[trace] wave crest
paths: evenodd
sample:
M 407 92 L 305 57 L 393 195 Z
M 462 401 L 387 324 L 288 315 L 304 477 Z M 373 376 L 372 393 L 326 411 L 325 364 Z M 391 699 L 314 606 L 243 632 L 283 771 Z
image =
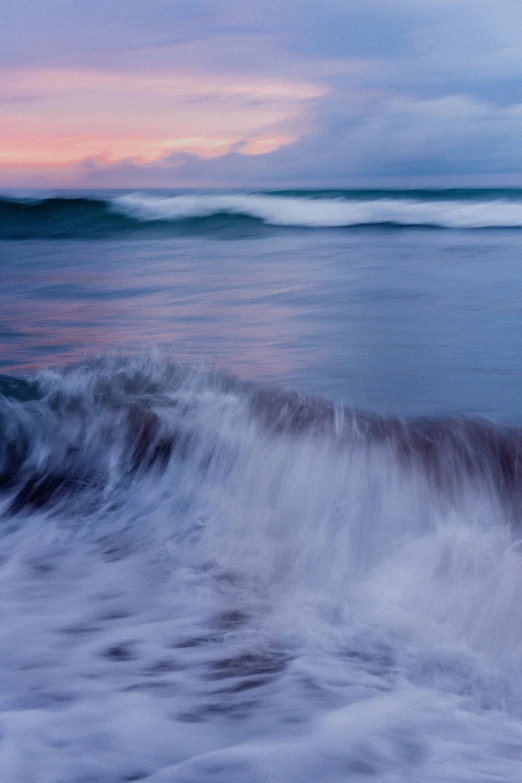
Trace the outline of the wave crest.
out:
M 363 199 L 294 197 L 257 194 L 203 195 L 158 197 L 136 193 L 113 199 L 112 208 L 118 213 L 143 221 L 179 221 L 216 215 L 233 215 L 253 218 L 272 226 L 303 228 L 344 228 L 368 225 L 425 226 L 445 228 L 471 228 L 522 227 L 522 203 L 505 199 L 478 201 L 443 200 L 439 201 L 404 198 L 371 198 Z
M 522 473 L 522 434 L 518 429 L 500 426 L 484 420 L 449 418 L 404 420 L 381 417 L 279 389 L 247 383 L 213 371 L 196 370 L 151 358 L 98 360 L 57 371 L 47 371 L 26 382 L 6 378 L 0 386 L 0 491 L 9 494 L 12 514 L 26 506 L 40 507 L 80 492 L 100 495 L 109 490 L 119 492 L 144 471 L 182 470 L 201 481 L 211 470 L 213 482 L 220 482 L 239 458 L 270 463 L 291 447 L 294 458 L 313 449 L 317 454 L 315 470 L 326 475 L 332 458 L 347 469 L 351 460 L 378 460 L 367 469 L 378 471 L 383 459 L 390 474 L 403 475 L 405 483 L 422 478 L 431 493 L 449 503 L 459 502 L 459 496 L 472 488 L 496 503 L 500 500 L 511 519 L 518 516 Z M 368 481 L 382 481 L 377 474 Z
M 53 196 L 36 199 L 0 198 L 0 238 L 98 237 L 148 232 L 160 236 L 221 234 L 231 238 L 262 230 L 301 229 L 347 229 L 367 226 L 453 229 L 522 228 L 522 201 L 518 191 L 474 195 L 468 191 L 434 195 L 428 191 L 423 197 L 419 191 L 365 192 L 337 192 L 279 193 L 179 194 L 155 195 L 139 192 L 104 198 L 101 194 L 84 197 Z

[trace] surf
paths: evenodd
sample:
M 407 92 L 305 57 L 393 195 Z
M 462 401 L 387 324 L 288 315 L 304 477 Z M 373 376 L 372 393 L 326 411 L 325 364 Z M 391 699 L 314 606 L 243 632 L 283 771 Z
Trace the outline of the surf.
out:
M 520 523 L 520 431 L 516 428 L 464 417 L 417 419 L 381 417 L 277 387 L 244 381 L 213 369 L 188 366 L 157 356 L 101 358 L 20 378 L 0 378 L 0 559 L 2 699 L 6 740 L 13 743 L 31 715 L 36 751 L 26 762 L 19 753 L 13 772 L 31 777 L 40 765 L 73 779 L 96 774 L 100 780 L 148 777 L 154 781 L 218 779 L 315 779 L 321 767 L 332 781 L 355 775 L 424 774 L 439 760 L 442 780 L 456 773 L 472 750 L 477 771 L 484 776 L 492 763 L 509 775 L 512 758 L 499 747 L 503 741 L 522 748 L 520 686 L 522 623 L 517 607 L 522 583 Z M 94 752 L 101 727 L 109 753 Z
M 231 238 L 258 235 L 262 231 L 356 229 L 370 227 L 386 229 L 402 228 L 466 230 L 479 229 L 518 229 L 522 227 L 522 195 L 519 190 L 392 191 L 355 191 L 207 192 L 126 192 L 61 193 L 36 195 L 6 194 L 0 198 L 0 238 L 11 239 L 48 238 L 92 238 L 138 236 L 176 237 L 185 235 L 220 236 Z

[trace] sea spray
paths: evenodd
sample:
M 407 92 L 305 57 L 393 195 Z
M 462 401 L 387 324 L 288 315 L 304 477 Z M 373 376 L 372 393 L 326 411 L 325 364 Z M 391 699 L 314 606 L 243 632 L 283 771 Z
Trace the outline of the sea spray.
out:
M 48 781 L 122 780 L 191 781 L 359 779 L 404 780 L 406 776 L 433 781 L 461 780 L 518 779 L 522 755 L 520 680 L 522 621 L 518 607 L 522 584 L 519 501 L 519 432 L 475 419 L 401 420 L 379 418 L 294 393 L 247 383 L 213 371 L 195 370 L 156 357 L 132 359 L 114 357 L 38 374 L 28 381 L 3 380 L 0 401 L 1 556 L 0 699 L 3 727 L 0 763 L 11 781 L 39 780 L 45 768 Z

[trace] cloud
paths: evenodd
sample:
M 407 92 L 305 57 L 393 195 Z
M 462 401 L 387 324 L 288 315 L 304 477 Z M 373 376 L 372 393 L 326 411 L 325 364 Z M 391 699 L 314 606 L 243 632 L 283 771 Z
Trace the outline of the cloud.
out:
M 291 126 L 296 128 L 310 101 L 325 91 L 315 85 L 289 78 L 214 75 L 202 80 L 190 74 L 163 74 L 86 70 L 35 69 L 23 71 L 13 69 L 10 74 L 10 92 L 5 85 L 3 98 L 12 104 L 0 117 L 0 161 L 12 163 L 47 163 L 61 165 L 84 158 L 101 156 L 108 160 L 131 158 L 154 161 L 175 150 L 194 151 L 205 157 L 222 154 L 242 143 L 247 154 L 271 150 L 292 140 Z
M 522 101 L 522 6 L 518 0 L 347 0 L 266 0 L 262 3 L 211 0 L 93 0 L 85 5 L 69 0 L 4 0 L 0 44 L 0 98 L 4 107 L 0 127 L 5 139 L 20 139 L 27 150 L 33 142 L 8 121 L 15 116 L 47 145 L 51 163 L 53 144 L 66 152 L 67 144 L 55 128 L 68 112 L 76 118 L 76 153 L 60 162 L 88 158 L 92 167 L 40 168 L 40 175 L 80 182 L 111 182 L 174 185 L 180 182 L 241 183 L 335 180 L 349 178 L 498 173 L 519 170 L 520 108 Z M 39 74 L 42 85 L 17 85 L 14 73 Z M 52 74 L 62 74 L 62 103 L 51 96 Z M 201 160 L 199 156 L 223 153 L 218 159 Z M 278 138 L 286 146 L 272 152 Z M 4 160 L 14 153 L 4 144 Z M 180 143 L 193 138 L 201 144 Z M 265 153 L 248 158 L 247 152 Z
M 47 175 L 55 184 L 70 187 L 184 187 L 188 186 L 219 187 L 280 187 L 318 184 L 334 186 L 353 181 L 376 180 L 398 180 L 414 177 L 462 177 L 506 175 L 518 172 L 522 179 L 522 165 L 518 164 L 519 140 L 522 135 L 522 104 L 504 107 L 479 102 L 467 96 L 456 95 L 426 100 L 391 98 L 368 111 L 349 111 L 336 105 L 331 97 L 324 99 L 323 119 L 327 118 L 321 131 L 308 135 L 297 142 L 265 154 L 248 156 L 241 144 L 220 157 L 205 160 L 195 154 L 176 152 L 159 160 L 145 163 L 131 159 L 112 162 L 92 158 L 71 166 L 48 171 Z M 26 184 L 33 184 L 26 171 Z
M 522 169 L 519 159 L 519 140 L 522 135 L 522 104 L 502 107 L 478 101 L 468 96 L 452 95 L 440 98 L 420 100 L 401 97 L 392 97 L 365 113 L 340 110 L 330 102 L 328 120 L 321 134 L 304 139 L 291 149 L 286 164 L 288 175 L 297 176 L 303 161 L 307 161 L 306 168 L 312 178 L 330 180 L 345 177 L 399 177 L 444 174 L 464 175 L 505 173 Z

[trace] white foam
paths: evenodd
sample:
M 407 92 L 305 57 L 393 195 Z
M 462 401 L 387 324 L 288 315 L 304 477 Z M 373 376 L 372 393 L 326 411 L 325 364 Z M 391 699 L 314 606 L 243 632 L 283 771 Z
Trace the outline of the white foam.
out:
M 141 221 L 177 221 L 220 214 L 249 216 L 275 226 L 318 228 L 330 228 L 377 224 L 394 224 L 407 226 L 426 225 L 456 229 L 516 227 L 522 227 L 522 202 L 499 199 L 486 201 L 472 200 L 439 200 L 429 201 L 401 198 L 380 198 L 367 200 L 293 197 L 247 194 L 209 195 L 180 195 L 164 197 L 135 193 L 116 198 L 111 201 L 113 210 Z
M 252 783 L 379 780 L 387 783 L 419 780 L 437 783 L 522 780 L 522 622 L 518 607 L 522 584 L 522 556 L 502 509 L 487 484 L 463 483 L 458 499 L 444 500 L 422 475 L 400 466 L 387 444 L 342 446 L 333 438 L 271 434 L 248 415 L 244 390 L 222 387 L 203 373 L 188 374 L 137 360 L 133 371 L 117 364 L 46 375 L 45 385 L 62 414 L 52 421 L 54 437 L 66 438 L 66 410 L 74 419 L 84 407 L 92 435 L 119 459 L 117 400 L 128 393 L 149 401 L 167 426 L 175 419 L 199 435 L 181 459 L 174 457 L 164 472 L 152 469 L 118 485 L 117 477 L 97 503 L 10 515 L 4 511 L 0 575 L 0 770 L 9 783 L 107 783 L 140 778 L 156 783 L 209 781 Z M 45 416 L 45 402 L 21 404 L 25 417 Z M 112 425 L 111 441 L 102 440 Z

